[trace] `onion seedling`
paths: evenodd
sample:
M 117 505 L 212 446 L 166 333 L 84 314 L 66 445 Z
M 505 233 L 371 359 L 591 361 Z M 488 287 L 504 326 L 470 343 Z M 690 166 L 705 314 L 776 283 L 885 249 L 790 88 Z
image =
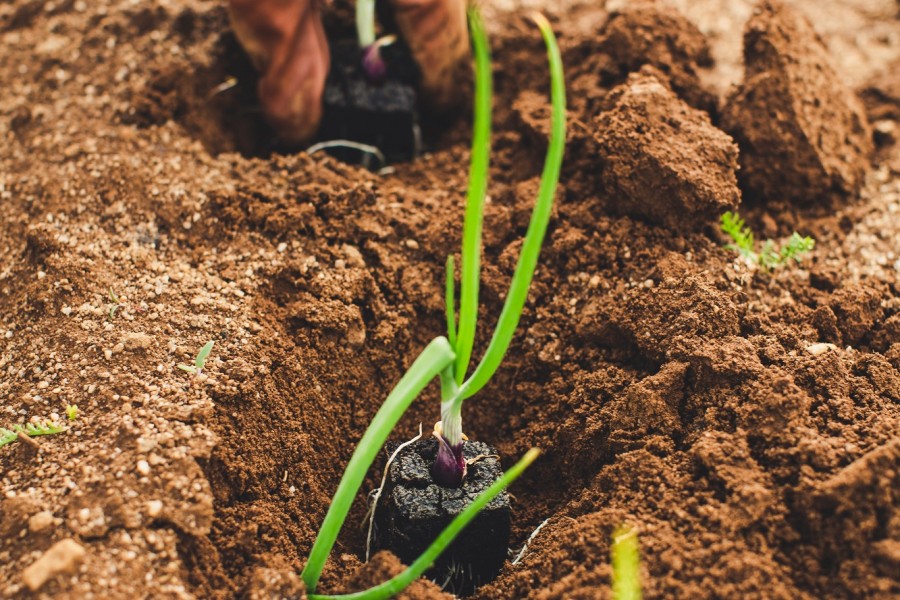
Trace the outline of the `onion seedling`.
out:
M 376 83 L 381 82 L 387 74 L 387 66 L 381 54 L 381 49 L 395 42 L 397 38 L 392 34 L 376 40 L 375 25 L 375 0 L 356 0 L 356 26 L 359 46 L 362 52 L 361 65 L 363 72 L 371 82 Z
M 503 359 L 519 320 L 549 220 L 564 150 L 565 130 L 565 97 L 560 54 L 550 24 L 540 15 L 534 16 L 547 46 L 551 73 L 552 131 L 537 201 L 502 313 L 487 352 L 469 379 L 464 378 L 474 339 L 477 307 L 482 214 L 487 179 L 490 129 L 490 56 L 483 26 L 474 8 L 469 14 L 476 59 L 475 120 L 470 184 L 464 226 L 462 282 L 459 332 L 456 331 L 453 303 L 453 260 L 448 257 L 447 290 L 447 321 L 449 338 L 437 337 L 427 345 L 393 389 L 377 412 L 353 453 L 326 514 L 301 575 L 311 600 L 377 600 L 392 597 L 425 572 L 477 513 L 518 476 L 537 458 L 539 451 L 533 448 L 451 521 L 426 550 L 401 574 L 366 591 L 338 596 L 314 595 L 324 565 L 369 468 L 404 412 L 433 378 L 441 381 L 443 426 L 437 427 L 441 446 L 459 447 L 461 456 L 462 438 L 460 408 L 463 400 L 478 392 L 490 379 Z M 374 25 L 371 31 L 360 29 L 361 41 L 374 39 Z M 465 473 L 465 464 L 453 456 L 455 473 Z M 358 18 L 369 14 L 361 1 L 357 8 Z
M 463 231 L 460 289 L 459 326 L 455 327 L 452 258 L 447 260 L 446 290 L 448 337 L 452 340 L 457 360 L 441 374 L 441 421 L 434 431 L 440 445 L 432 474 L 436 482 L 446 487 L 458 487 L 466 476 L 466 464 L 463 456 L 462 403 L 481 389 L 489 382 L 503 360 L 521 316 L 549 221 L 563 158 L 566 138 L 565 89 L 561 56 L 550 23 L 537 12 L 533 17 L 541 32 L 547 49 L 551 81 L 551 132 L 537 199 L 501 314 L 485 354 L 471 376 L 465 379 L 475 337 L 480 273 L 479 255 L 481 247 L 484 202 L 488 169 L 491 97 L 490 55 L 484 28 L 476 13 L 472 12 L 470 18 L 476 66 L 475 121 L 469 186 Z

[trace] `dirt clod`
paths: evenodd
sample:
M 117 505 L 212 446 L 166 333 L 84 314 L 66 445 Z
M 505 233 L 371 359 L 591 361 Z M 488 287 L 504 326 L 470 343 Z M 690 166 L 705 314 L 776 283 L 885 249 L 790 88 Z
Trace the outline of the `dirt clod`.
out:
M 22 580 L 31 591 L 37 591 L 50 579 L 60 574 L 67 573 L 74 573 L 80 563 L 84 558 L 87 550 L 72 538 L 66 538 L 53 545 L 22 573 Z
M 697 229 L 716 220 L 724 211 L 736 208 L 740 201 L 740 193 L 737 187 L 737 148 L 730 138 L 711 124 L 706 114 L 687 105 L 662 83 L 655 70 L 644 68 L 640 73 L 631 75 L 626 83 L 614 90 L 607 99 L 610 107 L 594 121 L 595 135 L 601 167 L 601 180 L 614 211 L 643 218 L 655 223 L 682 231 Z
M 355 573 L 351 573 L 347 580 L 342 587 L 344 593 L 350 593 L 364 590 L 382 583 L 403 572 L 406 568 L 395 555 L 387 551 L 380 551 L 374 555 L 369 562 L 361 566 Z M 453 597 L 449 594 L 443 593 L 435 583 L 420 579 L 396 596 L 397 600 L 448 600 Z
M 575 50 L 580 56 L 567 62 L 574 68 L 573 85 L 577 88 L 598 84 L 606 90 L 625 82 L 629 74 L 639 71 L 646 64 L 659 70 L 661 76 L 680 97 L 693 107 L 714 114 L 718 99 L 702 85 L 699 75 L 700 68 L 711 67 L 713 61 L 707 39 L 694 24 L 672 7 L 663 2 L 639 1 L 618 4 L 595 40 L 590 40 Z M 573 101 L 580 103 L 591 100 L 577 96 Z
M 757 6 L 744 34 L 744 59 L 745 71 L 743 83 L 730 97 L 723 111 L 722 127 L 735 138 L 741 149 L 739 177 L 745 194 L 763 201 L 783 200 L 803 204 L 826 204 L 833 200 L 844 199 L 858 191 L 863 181 L 872 149 L 871 132 L 861 103 L 846 86 L 835 71 L 829 52 L 807 19 L 777 0 L 765 0 Z

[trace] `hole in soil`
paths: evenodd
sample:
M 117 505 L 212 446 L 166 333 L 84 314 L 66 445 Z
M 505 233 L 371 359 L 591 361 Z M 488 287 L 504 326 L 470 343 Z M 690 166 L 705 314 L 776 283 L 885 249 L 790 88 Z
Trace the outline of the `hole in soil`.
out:
M 416 90 L 419 74 L 406 45 L 399 40 L 383 48 L 382 54 L 389 68 L 385 81 L 369 84 L 361 72 L 359 52 L 354 36 L 333 19 L 325 18 L 331 49 L 331 68 L 325 90 L 323 120 L 316 138 L 301 146 L 284 144 L 264 117 L 256 93 L 259 77 L 249 58 L 229 28 L 226 12 L 223 8 L 206 17 L 212 22 L 196 24 L 197 17 L 180 14 L 171 21 L 172 34 L 184 37 L 200 37 L 206 32 L 215 32 L 218 37 L 208 66 L 188 69 L 184 64 L 173 62 L 151 66 L 146 83 L 133 91 L 131 108 L 122 121 L 141 127 L 160 125 L 171 119 L 180 124 L 213 155 L 225 152 L 237 152 L 247 157 L 267 158 L 274 153 L 292 154 L 310 148 L 327 153 L 344 162 L 377 171 L 390 164 L 414 159 L 436 142 L 454 119 L 453 115 L 440 119 L 431 118 L 427 128 L 421 124 Z

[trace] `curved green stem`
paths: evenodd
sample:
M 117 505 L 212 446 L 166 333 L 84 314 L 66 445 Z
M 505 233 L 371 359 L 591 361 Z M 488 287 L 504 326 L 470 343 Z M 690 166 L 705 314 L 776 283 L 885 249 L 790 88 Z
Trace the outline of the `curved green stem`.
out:
M 464 380 L 471 356 L 475 335 L 477 319 L 480 276 L 480 258 L 483 222 L 483 206 L 486 194 L 488 176 L 490 149 L 492 94 L 492 80 L 490 51 L 486 33 L 477 9 L 473 8 L 468 13 L 475 60 L 475 89 L 473 135 L 468 188 L 463 230 L 461 262 L 459 320 L 457 336 L 455 374 L 458 384 Z
M 358 490 L 371 464 L 393 428 L 412 402 L 430 381 L 453 362 L 455 355 L 446 338 L 439 337 L 430 342 L 390 393 L 365 432 L 349 462 L 320 529 L 301 576 L 308 590 L 314 591 L 326 561 Z
M 452 520 L 425 551 L 402 573 L 381 584 L 360 592 L 338 595 L 324 595 L 312 594 L 308 596 L 309 600 L 387 600 L 400 592 L 424 573 L 478 513 L 483 508 L 506 487 L 516 479 L 541 454 L 538 449 L 532 448 L 520 460 Z
M 367 48 L 375 42 L 375 0 L 357 0 L 356 7 L 356 24 L 359 46 L 363 49 Z
M 566 111 L 565 86 L 561 56 L 555 37 L 548 21 L 541 15 L 536 13 L 533 17 L 541 31 L 547 50 L 551 80 L 552 115 L 550 139 L 544 165 L 537 199 L 508 294 L 494 333 L 483 358 L 470 378 L 461 386 L 459 402 L 477 393 L 493 376 L 503 359 L 513 336 L 526 300 L 550 217 L 565 148 L 566 130 Z

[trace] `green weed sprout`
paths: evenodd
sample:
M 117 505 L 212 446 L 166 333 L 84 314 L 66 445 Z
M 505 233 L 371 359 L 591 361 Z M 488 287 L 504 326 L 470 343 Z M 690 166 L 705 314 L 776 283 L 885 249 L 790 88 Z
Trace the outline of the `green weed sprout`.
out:
M 565 129 L 565 101 L 561 59 L 554 36 L 547 20 L 538 14 L 535 18 L 548 49 L 552 84 L 553 127 L 537 202 L 505 305 L 487 353 L 469 380 L 456 379 L 458 356 L 456 348 L 462 343 L 471 350 L 474 333 L 474 320 L 457 335 L 453 307 L 453 260 L 448 258 L 447 290 L 448 304 L 447 319 L 449 338 L 438 337 L 428 344 L 390 393 L 363 435 L 348 464 L 327 512 L 301 576 L 311 599 L 368 600 L 386 599 L 398 593 L 424 572 L 480 510 L 517 477 L 537 458 L 540 451 L 533 449 L 457 516 L 411 566 L 397 577 L 365 591 L 341 596 L 314 595 L 323 568 L 358 491 L 372 462 L 405 411 L 432 379 L 440 377 L 442 394 L 442 413 L 446 405 L 450 416 L 456 415 L 461 437 L 461 421 L 458 417 L 462 401 L 482 388 L 497 369 L 507 349 L 521 314 L 549 218 L 564 151 Z M 476 303 L 467 302 L 461 311 L 477 311 L 478 253 L 481 243 L 480 223 L 486 185 L 490 130 L 490 87 L 490 63 L 486 35 L 479 17 L 473 8 L 469 14 L 476 59 L 476 123 L 473 138 L 473 161 L 464 229 L 465 266 L 463 270 L 467 299 L 474 297 Z M 460 315 L 468 322 L 472 314 Z M 473 262 L 469 253 L 474 251 L 477 256 Z
M 488 166 L 491 103 L 490 58 L 486 36 L 481 22 L 476 13 L 470 19 L 476 66 L 475 118 L 470 178 L 463 232 L 460 284 L 459 327 L 454 327 L 453 260 L 448 258 L 446 284 L 448 338 L 454 341 L 453 347 L 457 357 L 453 367 L 441 373 L 441 425 L 434 430 L 440 446 L 432 473 L 436 482 L 446 487 L 459 487 L 467 473 L 464 457 L 461 409 L 464 400 L 481 390 L 490 380 L 503 360 L 518 324 L 526 300 L 550 217 L 564 153 L 566 132 L 565 89 L 561 56 L 549 23 L 542 15 L 536 13 L 533 17 L 542 34 L 547 50 L 551 82 L 551 132 L 537 199 L 514 274 L 497 324 L 485 354 L 470 377 L 466 378 L 476 330 L 483 212 Z
M 177 365 L 178 368 L 194 375 L 199 375 L 204 367 L 207 359 L 213 347 L 214 341 L 210 341 L 203 346 L 196 357 L 193 365 L 189 365 L 182 363 Z
M 117 311 L 123 306 L 120 299 L 113 289 L 109 287 L 108 294 L 111 303 L 108 308 L 108 316 L 109 320 L 113 320 Z
M 792 260 L 798 263 L 802 261 L 803 255 L 811 251 L 815 245 L 815 240 L 809 236 L 802 237 L 795 231 L 785 244 L 778 248 L 773 240 L 766 240 L 758 254 L 755 250 L 755 244 L 754 235 L 751 229 L 745 225 L 745 221 L 736 213 L 728 211 L 721 216 L 721 230 L 730 236 L 733 242 L 726 245 L 726 248 L 736 251 L 749 263 L 757 266 L 765 272 L 769 272 L 787 264 Z
M 72 421 L 76 420 L 79 414 L 79 410 L 77 405 L 67 405 L 65 409 L 65 413 L 68 420 Z
M 612 565 L 612 590 L 614 600 L 641 600 L 642 596 L 640 577 L 640 567 L 639 544 L 637 533 L 634 529 L 626 525 L 622 525 L 614 531 L 611 551 Z
M 18 439 L 18 433 L 22 432 L 30 437 L 34 437 L 46 435 L 51 435 L 63 432 L 67 429 L 65 426 L 49 421 L 45 421 L 40 423 L 27 423 L 23 425 L 19 424 L 15 425 L 10 429 L 0 427 L 0 447 L 8 444 Z

